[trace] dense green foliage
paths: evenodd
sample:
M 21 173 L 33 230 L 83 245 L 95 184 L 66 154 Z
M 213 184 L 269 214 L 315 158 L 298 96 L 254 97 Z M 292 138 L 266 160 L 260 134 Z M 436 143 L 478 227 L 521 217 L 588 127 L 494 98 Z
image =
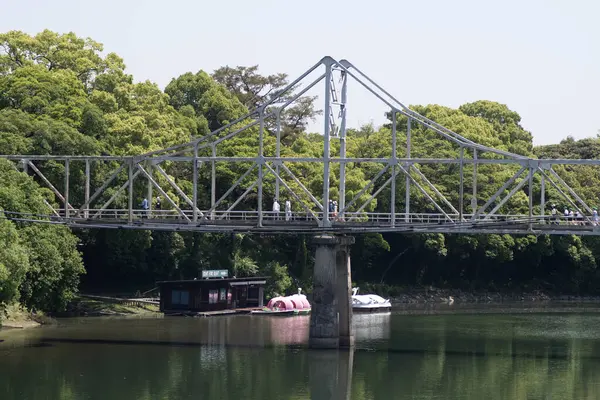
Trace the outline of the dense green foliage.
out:
M 150 81 L 136 83 L 125 71 L 124 60 L 112 53 L 104 55 L 102 45 L 90 39 L 48 31 L 32 36 L 14 31 L 0 35 L 0 154 L 98 154 L 135 155 L 188 141 L 234 121 L 288 84 L 286 74 L 260 76 L 257 67 L 221 67 L 212 75 L 202 71 L 186 73 L 172 80 L 163 91 Z M 81 241 L 82 261 L 77 249 L 77 238 L 64 227 L 49 225 L 32 225 L 1 219 L 0 224 L 0 303 L 20 298 L 29 307 L 51 310 L 61 309 L 75 293 L 84 264 L 88 273 L 82 278 L 85 290 L 122 291 L 150 289 L 158 279 L 195 277 L 206 268 L 226 268 L 236 275 L 266 274 L 275 277 L 269 294 L 310 287 L 313 250 L 308 236 L 260 236 L 166 232 L 94 230 L 75 232 Z M 472 289 L 504 289 L 539 288 L 572 292 L 592 292 L 599 288 L 600 241 L 596 238 L 492 235 L 482 236 L 370 234 L 358 236 L 352 251 L 354 280 L 394 284 L 455 286 Z M 481 144 L 535 157 L 594 158 L 600 153 L 600 139 L 587 139 L 577 142 L 569 138 L 557 145 L 534 148 L 531 134 L 520 125 L 520 116 L 504 105 L 488 101 L 478 101 L 453 109 L 436 105 L 413 107 L 417 112 Z M 322 152 L 322 137 L 306 132 L 307 123 L 319 113 L 312 97 L 304 97 L 282 115 L 282 155 L 316 157 Z M 11 165 L 0 163 L 0 209 L 47 215 L 46 201 L 54 202 L 54 196 L 39 188 L 32 178 L 17 172 Z M 348 131 L 347 156 L 382 158 L 391 154 L 391 125 L 376 129 L 369 125 Z M 412 125 L 413 156 L 458 158 L 459 149 L 424 127 Z M 420 169 L 455 205 L 458 200 L 459 177 L 456 165 L 420 165 Z M 514 168 L 497 165 L 481 165 L 478 170 L 478 206 L 515 172 Z M 588 201 L 595 202 L 600 194 L 599 180 L 593 169 L 582 167 L 559 171 Z M 374 163 L 349 163 L 346 174 L 346 197 L 351 200 L 383 166 Z M 255 155 L 257 150 L 257 130 L 250 129 L 219 145 L 219 155 Z M 322 165 L 290 164 L 289 168 L 314 193 L 322 192 Z M 224 193 L 248 166 L 216 163 L 218 196 Z M 527 206 L 527 185 L 500 210 L 507 212 L 522 212 Z M 390 186 L 363 210 L 382 211 L 389 210 Z M 413 186 L 414 212 L 436 212 L 432 205 Z M 166 171 L 187 191 L 190 186 L 180 165 L 165 165 Z M 266 119 L 265 153 L 273 155 L 275 138 L 272 134 L 274 119 Z M 111 172 L 111 164 L 94 166 L 94 187 Z M 264 184 L 265 204 L 270 204 L 274 195 L 274 178 Z M 404 184 L 396 185 L 397 210 L 404 209 Z M 71 180 L 82 183 L 82 164 L 71 165 Z M 51 180 L 64 172 L 64 166 L 47 162 Z M 250 193 L 239 207 L 256 208 L 256 192 Z M 208 189 L 199 191 L 200 208 L 210 204 Z M 547 201 L 564 202 L 553 188 L 548 188 Z M 472 212 L 471 191 L 465 191 L 465 212 Z M 405 132 L 407 119 L 398 115 L 398 132 Z M 240 195 L 250 183 L 249 177 L 231 196 Z M 334 188 L 339 184 L 339 171 L 334 169 L 331 178 Z M 209 170 L 200 169 L 200 181 L 209 182 Z M 76 203 L 81 204 L 82 189 L 70 194 Z M 127 206 L 124 194 L 115 200 L 116 207 Z M 144 186 L 136 184 L 135 191 L 142 197 Z M 332 140 L 332 152 L 338 151 L 339 143 Z M 539 182 L 535 181 L 534 194 L 539 197 Z M 389 178 L 389 171 L 380 178 L 379 184 Z M 472 167 L 467 165 L 464 173 L 472 175 Z M 361 196 L 365 201 L 373 189 Z

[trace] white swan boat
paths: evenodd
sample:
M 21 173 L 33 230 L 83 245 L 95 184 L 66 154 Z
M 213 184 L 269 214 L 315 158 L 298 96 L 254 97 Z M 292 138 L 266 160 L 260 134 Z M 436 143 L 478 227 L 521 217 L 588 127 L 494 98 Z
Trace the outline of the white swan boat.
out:
M 354 312 L 386 312 L 391 310 L 391 303 L 389 299 L 385 299 L 380 296 L 374 294 L 358 295 L 359 288 L 352 288 L 352 308 Z

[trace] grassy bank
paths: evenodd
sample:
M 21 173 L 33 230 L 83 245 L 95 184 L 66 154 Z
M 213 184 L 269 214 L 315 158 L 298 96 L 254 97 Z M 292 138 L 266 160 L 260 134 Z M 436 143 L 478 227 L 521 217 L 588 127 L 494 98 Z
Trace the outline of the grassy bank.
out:
M 19 303 L 8 305 L 4 312 L 0 317 L 0 327 L 5 328 L 20 328 L 20 329 L 36 327 L 45 324 L 52 323 L 52 319 L 41 313 L 33 313 L 23 308 Z
M 159 311 L 158 305 L 146 304 L 142 305 L 125 303 L 120 301 L 112 301 L 105 299 L 91 298 L 83 296 L 77 296 L 68 306 L 66 311 L 55 315 L 58 317 L 91 316 L 120 316 L 135 315 L 154 314 Z

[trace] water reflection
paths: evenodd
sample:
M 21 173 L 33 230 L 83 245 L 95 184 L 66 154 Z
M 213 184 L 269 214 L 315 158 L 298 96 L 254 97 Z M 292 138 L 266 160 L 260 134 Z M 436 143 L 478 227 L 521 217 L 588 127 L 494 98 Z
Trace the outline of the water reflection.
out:
M 353 327 L 355 338 L 355 340 L 366 343 L 377 340 L 389 340 L 391 333 L 391 313 L 375 313 L 373 314 L 354 314 L 353 319 Z
M 432 316 L 382 315 L 356 315 L 353 321 L 358 348 L 355 352 L 341 351 L 310 351 L 303 348 L 307 341 L 309 317 L 288 318 L 246 317 L 194 319 L 172 318 L 149 320 L 85 320 L 60 326 L 17 332 L 0 331 L 0 399 L 174 399 L 192 398 L 285 400 L 290 399 L 490 399 L 574 399 L 600 399 L 600 314 L 441 315 Z

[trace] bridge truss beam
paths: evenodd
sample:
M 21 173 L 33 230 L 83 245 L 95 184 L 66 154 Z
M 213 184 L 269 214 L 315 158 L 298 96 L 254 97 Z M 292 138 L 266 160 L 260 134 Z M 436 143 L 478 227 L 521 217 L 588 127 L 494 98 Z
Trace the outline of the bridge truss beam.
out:
M 1 155 L 54 194 L 55 201 L 47 202 L 48 213 L 43 215 L 23 215 L 4 209 L 5 218 L 66 224 L 75 227 L 89 227 L 221 232 L 242 231 L 308 233 L 406 232 L 597 234 L 596 221 L 591 217 L 593 210 L 567 182 L 565 168 L 600 167 L 600 160 L 538 160 L 481 145 L 444 127 L 406 107 L 350 62 L 325 57 L 259 108 L 208 135 L 168 148 L 134 156 L 41 155 Z M 348 90 L 351 83 L 375 97 L 391 115 L 389 153 L 381 157 L 347 157 Z M 298 157 L 282 141 L 281 115 L 295 100 L 323 86 L 324 118 L 321 156 Z M 458 151 L 457 158 L 432 158 L 415 152 L 415 137 L 426 131 L 434 133 Z M 348 168 L 356 163 L 376 166 L 366 186 L 348 190 Z M 579 220 L 554 220 L 545 212 L 547 200 L 564 204 L 581 215 Z M 254 154 L 233 154 L 223 146 L 249 136 L 258 137 Z M 502 168 L 510 172 L 505 182 L 484 182 L 486 168 Z M 457 177 L 458 184 L 450 189 L 434 172 L 436 168 L 446 168 Z M 272 203 L 284 199 L 293 202 L 293 212 L 286 217 L 272 211 Z M 306 165 L 322 174 L 322 183 L 304 171 Z M 521 205 L 521 212 L 511 216 L 508 210 L 516 204 Z M 156 191 L 163 204 L 158 210 L 152 198 Z M 151 206 L 143 211 L 139 205 L 145 196 Z M 493 188 L 490 194 L 482 194 L 485 184 Z M 227 171 L 225 180 L 217 173 L 223 169 Z M 339 203 L 331 209 L 330 200 L 335 200 Z M 289 93 L 301 87 L 294 96 Z

